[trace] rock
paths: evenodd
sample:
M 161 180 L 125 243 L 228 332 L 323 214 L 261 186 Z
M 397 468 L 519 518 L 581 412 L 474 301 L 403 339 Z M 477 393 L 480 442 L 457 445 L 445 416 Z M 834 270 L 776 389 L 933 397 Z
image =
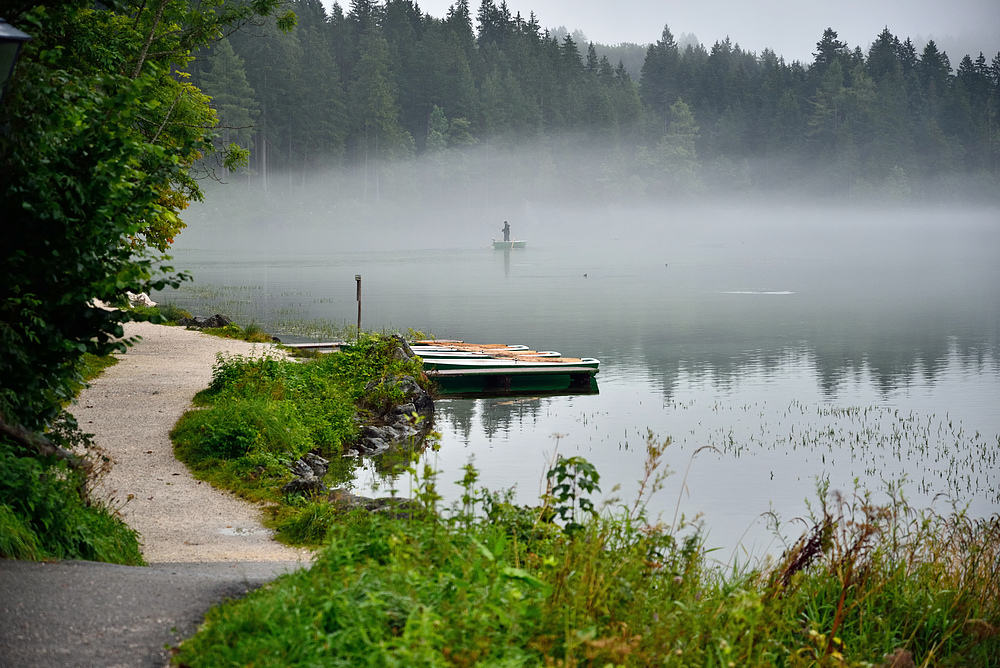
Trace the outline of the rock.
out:
M 226 316 L 221 314 L 214 314 L 205 321 L 204 328 L 221 328 L 233 323 L 232 320 Z
M 373 381 L 366 386 L 365 391 L 370 392 L 379 386 L 384 384 L 394 389 L 400 390 L 406 397 L 409 403 L 413 405 L 415 411 L 426 418 L 433 413 L 434 405 L 429 393 L 425 390 L 410 376 L 402 376 L 400 377 L 390 377 Z
M 391 340 L 396 344 L 391 356 L 397 360 L 404 361 L 408 361 L 414 358 L 415 355 L 404 338 L 398 334 L 393 334 Z
M 367 456 L 371 456 L 379 454 L 388 450 L 390 445 L 386 440 L 373 438 L 369 437 L 364 439 L 356 445 L 356 447 L 360 453 Z
M 311 467 L 300 458 L 288 466 L 293 475 L 299 478 L 315 477 Z
M 190 318 L 182 318 L 176 321 L 180 326 L 191 327 L 200 329 L 207 328 L 222 328 L 229 324 L 232 324 L 232 320 L 226 316 L 221 314 L 216 314 L 208 318 L 200 316 L 194 316 Z
M 411 402 L 412 403 L 401 404 L 395 407 L 392 412 L 397 416 L 401 416 L 404 420 L 408 420 L 411 415 L 417 412 L 415 404 Z
M 326 475 L 329 468 L 329 461 L 313 453 L 308 453 L 299 461 L 304 461 L 311 469 L 314 476 L 321 478 Z
M 328 500 L 331 504 L 335 504 L 347 510 L 363 509 L 369 512 L 387 514 L 399 518 L 408 518 L 414 513 L 423 511 L 422 505 L 412 500 L 389 497 L 371 498 L 354 495 L 348 490 L 341 488 L 337 488 L 329 492 Z
M 362 428 L 361 435 L 363 440 L 369 440 L 384 441 L 389 439 L 390 437 L 384 428 L 372 425 L 369 425 Z
M 312 477 L 306 478 L 296 478 L 282 486 L 282 492 L 286 494 L 304 494 L 312 496 L 328 491 L 328 489 L 320 478 Z
M 366 385 L 365 392 L 370 393 L 380 387 L 397 390 L 405 395 L 407 401 L 391 408 L 386 415 L 382 415 L 382 425 L 365 425 L 361 427 L 361 437 L 353 450 L 346 451 L 344 456 L 370 456 L 384 452 L 391 447 L 403 444 L 409 444 L 431 425 L 429 418 L 433 415 L 434 405 L 429 393 L 421 387 L 412 376 L 400 376 L 374 380 Z M 405 341 L 397 336 L 399 344 L 397 350 L 412 353 Z M 415 413 L 424 418 L 425 422 L 415 422 L 411 416 Z
M 144 292 L 138 293 L 126 292 L 126 296 L 130 303 L 134 307 L 153 307 L 157 304 Z
M 326 492 L 327 488 L 322 480 L 328 469 L 329 464 L 327 460 L 313 453 L 308 453 L 287 466 L 296 478 L 282 487 L 282 492 L 287 494 L 296 493 L 302 493 L 312 496 L 322 492 Z

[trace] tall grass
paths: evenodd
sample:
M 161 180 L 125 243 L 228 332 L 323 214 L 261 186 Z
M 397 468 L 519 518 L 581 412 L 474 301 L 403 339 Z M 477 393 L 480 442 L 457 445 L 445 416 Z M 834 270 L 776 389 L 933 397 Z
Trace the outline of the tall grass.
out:
M 70 470 L 64 465 L 28 456 L 17 447 L 0 439 L 0 558 L 31 559 L 53 558 L 62 559 L 80 559 L 122 564 L 143 565 L 137 533 L 126 525 L 114 509 L 96 500 L 83 498 L 80 494 L 82 473 Z
M 599 511 L 582 501 L 600 477 L 580 461 L 558 460 L 553 463 L 552 485 L 537 507 L 515 507 L 501 495 L 475 489 L 476 471 L 467 466 L 462 503 L 448 510 L 438 509 L 432 479 L 415 479 L 416 501 L 426 511 L 397 517 L 355 511 L 330 522 L 324 547 L 311 569 L 292 574 L 240 601 L 213 608 L 200 632 L 182 645 L 174 661 L 191 667 L 229 665 L 286 666 L 880 666 L 889 654 L 907 666 L 1000 666 L 1000 571 L 1000 519 L 972 520 L 961 513 L 915 512 L 901 497 L 879 506 L 863 493 L 839 497 L 822 488 L 812 528 L 780 558 L 761 566 L 724 571 L 710 565 L 699 532 L 689 527 L 675 529 L 647 518 L 642 503 Z M 658 481 L 663 444 L 649 440 L 646 481 Z

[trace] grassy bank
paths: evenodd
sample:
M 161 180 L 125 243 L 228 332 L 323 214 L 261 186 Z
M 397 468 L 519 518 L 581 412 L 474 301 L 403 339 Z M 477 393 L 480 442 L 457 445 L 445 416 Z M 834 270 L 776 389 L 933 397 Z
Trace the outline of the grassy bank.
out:
M 92 498 L 86 490 L 106 468 L 108 460 L 87 435 L 80 431 L 69 414 L 63 413 L 46 435 L 53 442 L 87 457 L 92 465 L 91 470 L 71 469 L 53 457 L 39 458 L 35 452 L 11 440 L 0 437 L 0 558 L 31 560 L 56 559 L 81 559 L 131 565 L 143 565 L 137 533 L 126 525 L 115 509 L 99 499 Z M 113 355 L 99 357 L 87 354 L 82 357 L 78 392 L 107 368 L 119 362 Z
M 648 521 L 641 501 L 597 512 L 587 497 L 598 486 L 598 474 L 584 459 L 560 459 L 549 474 L 550 488 L 537 507 L 514 507 L 501 496 L 475 488 L 476 471 L 467 466 L 462 507 L 437 509 L 433 474 L 415 481 L 417 507 L 397 516 L 356 511 L 335 518 L 315 564 L 245 598 L 213 609 L 200 632 L 182 645 L 174 663 L 192 666 L 761 666 L 1000 666 L 1000 520 L 975 521 L 963 516 L 916 512 L 901 499 L 880 507 L 861 494 L 846 499 L 821 492 L 811 529 L 779 559 L 758 567 L 722 572 L 709 565 L 699 535 Z M 654 492 L 663 445 L 649 439 L 645 491 Z
M 386 411 L 402 401 L 403 395 L 382 380 L 404 376 L 422 379 L 422 364 L 393 356 L 398 345 L 392 338 L 364 334 L 357 343 L 338 353 L 309 359 L 291 360 L 268 357 L 219 357 L 210 387 L 195 397 L 196 409 L 185 414 L 171 432 L 177 458 L 187 464 L 195 476 L 218 487 L 230 490 L 249 500 L 269 502 L 270 526 L 278 530 L 280 539 L 299 544 L 313 544 L 322 539 L 327 527 L 322 521 L 326 504 L 305 496 L 282 494 L 281 487 L 293 478 L 289 465 L 310 451 L 330 460 L 330 469 L 324 480 L 331 488 L 350 479 L 353 460 L 342 457 L 343 447 L 357 438 L 361 424 L 377 421 Z

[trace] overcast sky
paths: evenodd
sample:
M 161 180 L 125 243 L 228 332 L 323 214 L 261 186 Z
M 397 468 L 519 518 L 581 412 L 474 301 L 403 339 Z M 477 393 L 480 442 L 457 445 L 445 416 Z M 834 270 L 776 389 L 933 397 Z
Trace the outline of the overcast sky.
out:
M 746 50 L 758 52 L 770 47 L 787 60 L 811 61 L 813 51 L 825 28 L 830 27 L 837 31 L 841 40 L 865 50 L 885 26 L 902 39 L 909 36 L 921 47 L 926 39 L 968 50 L 985 51 L 989 61 L 1000 49 L 1000 0 L 839 0 L 832 2 L 818 2 L 814 0 L 709 0 L 506 0 L 512 14 L 519 12 L 525 17 L 533 10 L 543 28 L 566 27 L 569 31 L 580 30 L 592 41 L 608 44 L 627 42 L 646 44 L 657 40 L 666 23 L 677 38 L 683 33 L 693 33 L 707 48 L 728 36 Z M 422 11 L 442 18 L 455 0 L 416 0 Z M 963 54 L 948 50 L 954 67 Z M 479 0 L 470 0 L 473 15 L 480 5 Z M 339 0 L 346 12 L 351 0 Z

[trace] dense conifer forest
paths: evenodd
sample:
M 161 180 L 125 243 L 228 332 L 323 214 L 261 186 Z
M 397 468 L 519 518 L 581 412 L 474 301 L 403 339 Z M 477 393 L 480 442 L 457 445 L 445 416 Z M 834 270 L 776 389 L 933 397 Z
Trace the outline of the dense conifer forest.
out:
M 531 155 L 519 163 L 526 175 L 516 188 L 555 189 L 601 201 L 792 190 L 814 196 L 995 198 L 1000 172 L 1000 55 L 968 54 L 953 59 L 931 40 L 921 47 L 885 28 L 866 49 L 841 42 L 834 27 L 818 35 L 812 62 L 788 62 L 774 51 L 747 52 L 725 37 L 708 47 L 690 43 L 681 47 L 667 26 L 657 42 L 647 46 L 586 44 L 542 28 L 534 16 L 512 15 L 504 2 L 457 0 L 442 19 L 423 13 L 415 0 L 356 0 L 327 12 L 320 0 L 294 0 L 298 26 L 286 35 L 272 26 L 247 26 L 203 52 L 190 68 L 193 82 L 211 96 L 219 117 L 218 142 L 250 148 L 252 157 L 244 178 L 267 189 L 295 186 L 288 173 L 311 174 L 320 169 L 364 166 L 366 173 L 416 157 L 458 161 L 444 177 L 461 180 L 463 171 L 482 169 L 483 161 L 509 162 L 516 148 Z M 639 72 L 635 73 L 636 49 L 646 48 Z

